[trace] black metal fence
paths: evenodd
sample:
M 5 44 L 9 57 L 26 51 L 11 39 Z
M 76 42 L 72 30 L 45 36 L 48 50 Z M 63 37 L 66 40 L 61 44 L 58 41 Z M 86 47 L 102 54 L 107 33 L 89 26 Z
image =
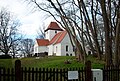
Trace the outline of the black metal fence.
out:
M 19 61 L 15 63 L 15 68 L 11 68 L 5 69 L 7 68 L 1 68 L 0 66 L 0 81 L 93 81 L 91 77 L 92 77 L 91 74 L 92 72 L 90 71 L 91 67 L 88 67 L 91 65 L 89 65 L 84 68 L 73 68 L 65 69 L 49 68 L 25 68 L 27 67 L 23 68 L 21 67 L 20 62 L 21 61 Z M 103 81 L 120 81 L 120 70 L 119 66 L 106 66 L 103 70 Z M 77 79 L 69 80 L 68 77 L 68 72 L 70 71 L 77 71 L 78 73 L 78 77 Z
M 120 81 L 120 66 L 118 65 L 119 66 L 110 65 L 112 66 L 108 66 L 104 67 L 103 72 L 103 81 Z
M 85 80 L 85 72 L 83 68 L 77 68 L 63 69 L 58 69 L 52 68 L 54 69 L 48 68 L 21 68 L 21 73 L 17 73 L 21 75 L 20 77 L 19 75 L 19 80 L 22 81 L 68 81 L 68 71 L 78 71 L 78 76 L 79 78 L 75 80 L 72 81 L 86 81 Z M 11 68 L 6 69 L 4 68 L 0 68 L 0 81 L 16 81 L 15 76 L 15 71 L 13 68 L 9 69 Z M 69 80 L 71 81 L 73 80 Z

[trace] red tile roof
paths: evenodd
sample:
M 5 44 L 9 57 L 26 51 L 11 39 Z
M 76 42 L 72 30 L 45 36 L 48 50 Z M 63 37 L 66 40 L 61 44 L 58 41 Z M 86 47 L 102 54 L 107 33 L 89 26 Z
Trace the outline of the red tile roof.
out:
M 49 44 L 49 40 L 45 39 L 36 39 L 38 46 L 47 46 Z
M 56 44 L 61 42 L 64 38 L 67 33 L 67 31 L 63 31 L 58 33 L 52 38 L 52 39 L 49 44 Z
M 56 22 L 51 22 L 48 27 L 45 31 L 46 32 L 48 30 L 56 30 L 63 31 L 63 28 L 62 30 Z
M 67 33 L 67 31 L 63 31 L 61 34 L 61 35 L 58 39 L 55 44 L 59 43 L 63 40 Z
M 60 32 L 56 34 L 51 40 L 49 44 L 52 44 L 58 39 L 62 32 Z

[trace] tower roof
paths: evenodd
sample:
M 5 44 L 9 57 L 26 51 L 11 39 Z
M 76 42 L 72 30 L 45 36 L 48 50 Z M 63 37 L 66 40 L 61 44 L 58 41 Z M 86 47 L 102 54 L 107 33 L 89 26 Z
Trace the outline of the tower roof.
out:
M 51 22 L 48 27 L 45 31 L 46 32 L 48 30 L 56 30 L 63 31 L 63 28 L 62 30 L 56 22 Z

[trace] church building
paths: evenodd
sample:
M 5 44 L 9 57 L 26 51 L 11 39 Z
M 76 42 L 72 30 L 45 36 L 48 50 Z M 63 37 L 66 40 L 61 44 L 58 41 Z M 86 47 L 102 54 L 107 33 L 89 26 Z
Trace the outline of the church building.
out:
M 34 50 L 34 54 L 38 54 L 36 55 L 40 54 L 39 55 L 43 53 L 47 53 L 49 57 L 50 56 L 75 56 L 74 49 L 72 45 L 68 34 L 66 30 L 61 29 L 59 25 L 55 22 L 51 22 L 45 31 L 45 39 L 36 39 L 35 41 Z

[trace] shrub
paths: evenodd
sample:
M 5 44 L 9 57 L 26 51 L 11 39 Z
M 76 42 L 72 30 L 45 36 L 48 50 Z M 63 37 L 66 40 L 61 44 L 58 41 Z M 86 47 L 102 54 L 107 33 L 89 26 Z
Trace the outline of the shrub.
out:
M 8 59 L 13 58 L 9 55 L 0 55 L 0 59 Z
M 66 60 L 65 62 L 64 60 L 64 64 L 71 64 L 70 60 Z

